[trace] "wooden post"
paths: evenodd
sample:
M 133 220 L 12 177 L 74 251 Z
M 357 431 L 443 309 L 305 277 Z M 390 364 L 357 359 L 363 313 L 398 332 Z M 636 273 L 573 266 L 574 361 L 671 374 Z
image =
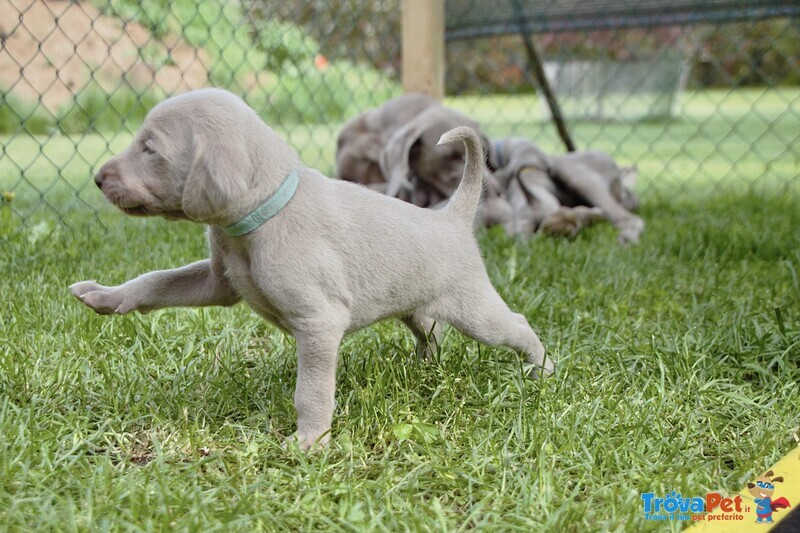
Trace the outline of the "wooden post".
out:
M 444 0 L 403 0 L 402 9 L 402 77 L 404 92 L 422 92 L 439 99 L 444 98 Z

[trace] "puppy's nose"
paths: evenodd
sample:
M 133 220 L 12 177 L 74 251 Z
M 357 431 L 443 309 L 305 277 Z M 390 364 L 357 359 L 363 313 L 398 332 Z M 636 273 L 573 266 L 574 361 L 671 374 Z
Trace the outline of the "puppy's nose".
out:
M 100 169 L 95 176 L 94 180 L 97 186 L 102 189 L 104 183 L 109 179 L 111 179 L 114 171 L 113 165 L 106 163 Z

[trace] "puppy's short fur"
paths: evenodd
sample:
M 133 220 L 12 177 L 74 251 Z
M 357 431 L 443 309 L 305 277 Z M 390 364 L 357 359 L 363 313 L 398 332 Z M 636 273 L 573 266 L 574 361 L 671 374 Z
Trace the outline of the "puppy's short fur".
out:
M 553 368 L 540 341 L 523 316 L 512 312 L 492 287 L 471 230 L 482 187 L 483 156 L 480 141 L 472 129 L 462 126 L 443 135 L 441 143 L 464 142 L 467 162 L 462 182 L 444 210 L 425 210 L 352 183 L 328 179 L 315 170 L 303 166 L 297 153 L 279 138 L 245 103 L 229 92 L 207 88 L 168 99 L 151 111 L 129 148 L 105 163 L 95 178 L 107 199 L 130 215 L 159 215 L 172 219 L 187 219 L 209 225 L 210 258 L 177 269 L 150 272 L 113 288 L 89 280 L 71 285 L 72 294 L 100 314 L 122 314 L 136 310 L 143 312 L 173 306 L 231 305 L 243 299 L 260 315 L 297 338 L 298 374 L 294 399 L 298 415 L 297 441 L 302 448 L 327 442 L 334 408 L 335 377 L 339 344 L 344 335 L 384 318 L 397 316 L 417 337 L 420 354 L 434 347 L 439 330 L 434 324 L 449 323 L 476 340 L 492 345 L 506 345 L 525 353 L 527 361 L 549 374 Z M 235 238 L 220 229 L 238 221 L 264 201 L 293 169 L 300 175 L 296 194 L 276 216 L 251 233 Z

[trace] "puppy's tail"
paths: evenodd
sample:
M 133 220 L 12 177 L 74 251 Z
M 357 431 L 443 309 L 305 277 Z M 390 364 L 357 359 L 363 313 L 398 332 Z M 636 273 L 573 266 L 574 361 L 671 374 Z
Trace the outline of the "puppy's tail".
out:
M 459 126 L 443 134 L 438 144 L 447 144 L 457 142 L 463 142 L 466 148 L 465 167 L 461 182 L 449 201 L 445 209 L 455 214 L 472 225 L 481 197 L 483 188 L 483 179 L 484 157 L 482 143 L 477 133 L 471 128 L 467 126 Z

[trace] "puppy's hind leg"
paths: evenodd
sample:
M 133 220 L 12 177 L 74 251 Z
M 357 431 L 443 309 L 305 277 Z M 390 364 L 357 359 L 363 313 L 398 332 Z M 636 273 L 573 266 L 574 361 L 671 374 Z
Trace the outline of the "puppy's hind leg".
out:
M 440 316 L 446 321 L 466 335 L 480 342 L 493 346 L 503 345 L 524 353 L 527 363 L 536 365 L 530 374 L 535 378 L 540 372 L 544 375 L 552 374 L 554 370 L 553 360 L 545 358 L 544 347 L 524 316 L 511 311 L 487 280 L 460 297 L 447 299 L 439 303 L 436 316 Z
M 430 359 L 435 352 L 438 351 L 438 343 L 442 336 L 442 328 L 441 324 L 429 317 L 418 314 L 413 315 L 401 318 L 402 322 L 408 327 L 415 336 L 417 356 L 421 359 Z

